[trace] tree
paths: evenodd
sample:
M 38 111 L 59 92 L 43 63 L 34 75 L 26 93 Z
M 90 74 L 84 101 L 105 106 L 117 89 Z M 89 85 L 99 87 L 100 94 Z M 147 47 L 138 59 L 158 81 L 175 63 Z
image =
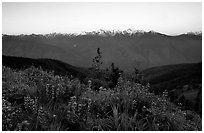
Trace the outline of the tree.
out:
M 122 72 L 117 66 L 116 68 L 113 62 L 111 65 L 111 78 L 113 85 L 114 88 L 117 84 L 118 82 L 118 80 Z
M 136 83 L 140 83 L 140 84 L 144 82 L 142 71 L 138 70 L 140 69 L 134 68 L 134 82 Z
M 99 71 L 103 62 L 102 63 L 102 58 L 100 50 L 100 48 L 97 48 L 97 56 L 94 57 L 92 66 L 95 70 Z
M 103 78 L 103 74 L 101 68 L 102 63 L 103 65 L 101 53 L 100 50 L 100 48 L 97 48 L 97 55 L 93 58 L 92 62 L 93 61 L 92 67 L 91 71 L 92 71 L 91 75 L 93 76 L 91 76 L 92 86 L 93 84 L 92 89 L 97 90 L 98 90 L 99 87 L 102 86 L 103 82 L 102 84 Z

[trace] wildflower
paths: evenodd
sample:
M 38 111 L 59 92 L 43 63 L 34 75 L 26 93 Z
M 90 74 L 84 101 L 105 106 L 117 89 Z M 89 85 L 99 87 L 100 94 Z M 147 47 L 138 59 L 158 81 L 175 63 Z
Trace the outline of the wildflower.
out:
M 10 107 L 6 107 L 9 109 L 6 111 L 11 111 L 11 108 Z
M 73 102 L 73 106 L 76 107 L 77 103 L 75 102 Z
M 88 103 L 91 103 L 91 99 L 88 99 Z
M 150 83 L 147 83 L 146 87 L 149 88 L 150 87 Z
M 92 85 L 92 81 L 90 79 L 88 82 L 88 86 L 90 89 Z
M 82 104 L 78 104 L 78 110 L 79 112 L 82 108 Z
M 136 100 L 133 100 L 133 104 L 137 103 L 136 102 Z
M 26 120 L 21 123 L 24 124 L 29 125 L 29 122 Z
M 102 85 L 99 89 L 100 90 L 102 91 L 103 89 Z
M 72 96 L 70 99 L 72 100 L 70 101 L 74 101 L 72 102 L 76 101 L 76 96 Z

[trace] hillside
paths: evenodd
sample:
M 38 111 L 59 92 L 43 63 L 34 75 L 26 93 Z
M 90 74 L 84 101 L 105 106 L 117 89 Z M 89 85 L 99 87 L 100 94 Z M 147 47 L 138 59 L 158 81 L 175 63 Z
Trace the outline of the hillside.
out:
M 50 71 L 54 71 L 55 74 L 60 75 L 68 76 L 73 75 L 71 76 L 77 77 L 81 79 L 81 78 L 85 78 L 88 74 L 88 70 L 84 68 L 76 67 L 60 61 L 52 59 L 34 59 L 22 57 L 8 56 L 2 55 L 2 65 L 8 67 L 13 68 L 11 69 L 23 70 L 28 68 L 32 66 L 39 68 L 40 66 L 43 70 Z
M 152 67 L 172 64 L 193 63 L 200 62 L 202 59 L 202 35 L 192 34 L 184 34 L 177 36 L 169 36 L 151 31 L 152 32 L 140 32 L 142 31 L 135 32 L 133 31 L 129 32 L 125 31 L 121 32 L 107 31 L 103 31 L 99 32 L 93 32 L 82 34 L 77 35 L 71 34 L 58 34 L 36 35 L 35 34 L 29 35 L 21 35 L 17 36 L 3 35 L 2 42 L 3 54 L 6 55 L 20 56 L 32 58 L 48 58 L 57 59 L 75 66 L 86 67 L 86 68 L 90 67 L 92 62 L 92 58 L 95 56 L 97 47 L 100 47 L 104 64 L 103 65 L 104 68 L 109 66 L 113 62 L 122 69 L 129 71 L 133 71 L 134 67 L 148 68 Z
M 185 108 L 196 111 L 200 114 L 202 113 L 202 63 L 194 63 L 190 64 L 187 64 L 171 65 L 156 67 L 151 68 L 144 70 L 144 79 L 148 82 L 149 82 L 151 86 L 151 90 L 155 92 L 157 94 L 161 94 L 166 89 L 169 93 L 169 98 L 170 96 L 172 102 L 177 103 L 181 102 Z
M 194 63 L 190 64 L 186 64 L 170 65 L 155 67 L 144 70 L 144 79 L 152 85 L 153 87 L 158 88 L 162 90 L 167 89 L 167 90 L 171 90 L 172 88 L 181 87 L 184 85 L 189 84 L 201 84 L 202 80 L 202 63 Z M 156 89 L 155 91 L 157 91 Z

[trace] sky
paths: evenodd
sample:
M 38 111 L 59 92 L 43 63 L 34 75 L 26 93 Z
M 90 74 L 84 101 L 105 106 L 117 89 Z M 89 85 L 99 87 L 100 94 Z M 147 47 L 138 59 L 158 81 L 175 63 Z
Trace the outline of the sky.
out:
M 101 29 L 110 30 L 126 30 L 130 28 L 136 30 L 141 30 L 148 31 L 152 30 L 158 32 L 169 35 L 175 35 L 189 32 L 193 32 L 202 31 L 202 2 L 182 2 L 169 2 L 162 3 L 156 2 L 152 3 L 148 2 L 142 3 L 137 2 L 127 3 L 121 2 L 113 3 L 107 2 L 109 3 L 93 3 L 87 2 L 83 3 L 77 2 L 79 3 L 67 2 L 62 3 L 52 2 L 48 3 L 36 2 L 19 2 L 15 3 L 11 2 L 2 2 L 2 34 L 46 34 L 55 32 L 60 33 L 80 33 L 86 31 L 92 31 Z

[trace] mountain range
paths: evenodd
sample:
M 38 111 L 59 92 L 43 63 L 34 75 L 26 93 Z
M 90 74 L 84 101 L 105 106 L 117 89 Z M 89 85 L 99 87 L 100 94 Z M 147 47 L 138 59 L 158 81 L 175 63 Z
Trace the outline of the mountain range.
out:
M 2 35 L 2 55 L 35 58 L 45 58 L 56 59 L 67 63 L 75 66 L 88 68 L 91 67 L 92 59 L 97 55 L 96 50 L 99 47 L 101 51 L 103 63 L 102 67 L 107 68 L 113 62 L 121 69 L 125 71 L 133 71 L 135 67 L 137 68 L 144 69 L 156 66 L 168 65 L 173 64 L 191 63 L 202 62 L 202 33 L 195 33 L 183 34 L 175 36 L 170 36 L 156 32 L 152 31 L 148 32 L 142 31 L 135 31 L 131 30 L 123 31 L 109 31 L 99 30 L 101 31 L 88 32 L 81 34 L 61 34 L 53 33 L 55 34 L 38 35 L 34 34 L 28 35 Z

